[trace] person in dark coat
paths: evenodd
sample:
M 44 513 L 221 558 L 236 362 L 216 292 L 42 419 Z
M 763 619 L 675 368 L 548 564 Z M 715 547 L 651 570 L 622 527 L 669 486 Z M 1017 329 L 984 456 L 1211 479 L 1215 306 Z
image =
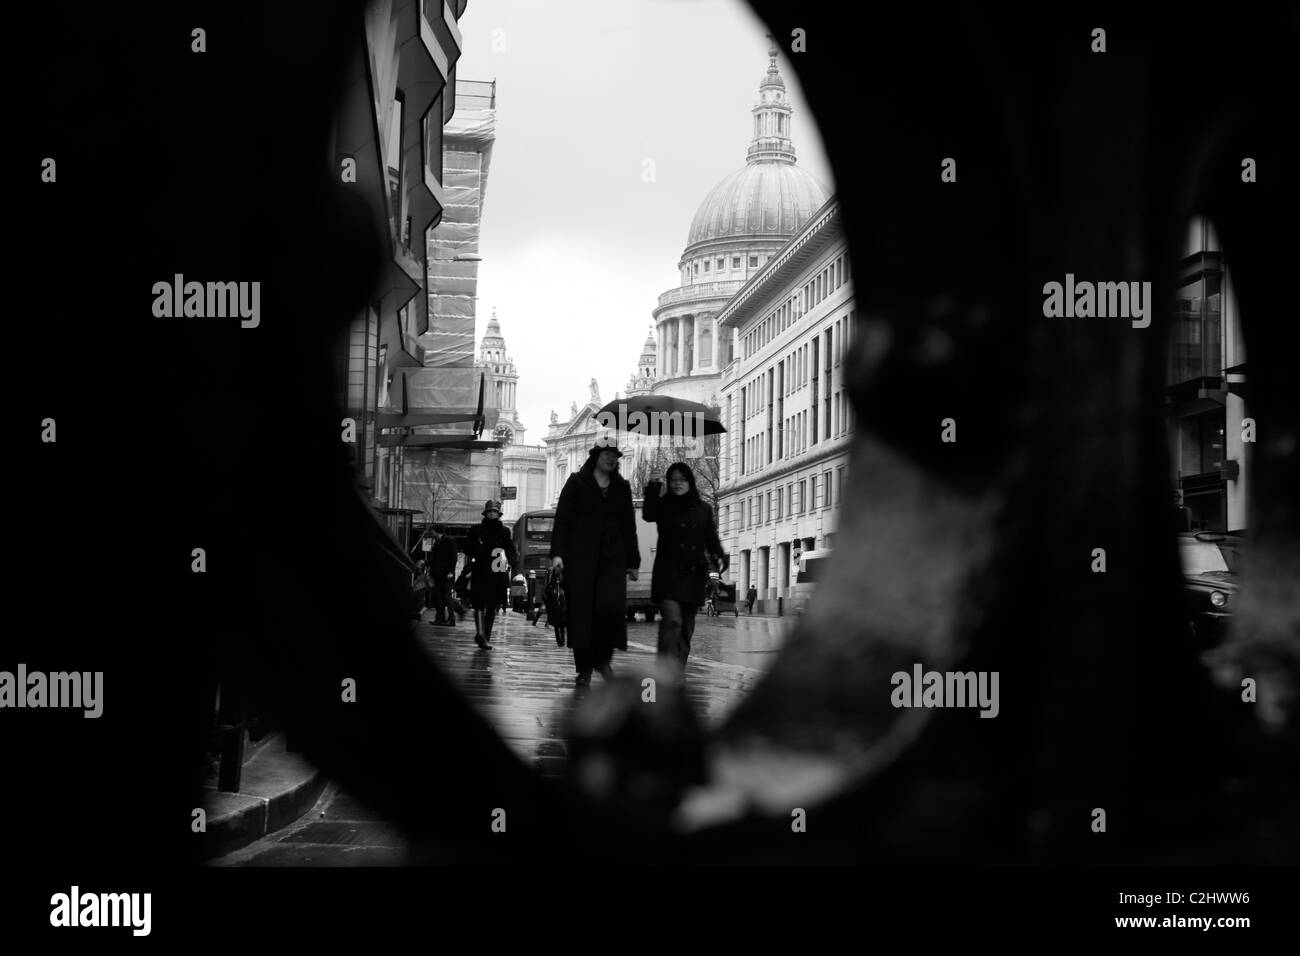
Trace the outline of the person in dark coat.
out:
M 613 677 L 611 662 L 613 650 L 627 650 L 626 609 L 626 581 L 637 579 L 640 559 L 631 486 L 618 472 L 618 459 L 623 455 L 615 446 L 595 445 L 582 469 L 570 475 L 558 499 L 550 552 L 553 569 L 562 569 L 567 608 L 566 639 L 573 651 L 578 687 L 589 685 L 593 669 L 608 681 Z
M 454 626 L 456 622 L 455 616 L 450 606 L 451 586 L 459 553 L 454 540 L 443 532 L 440 526 L 436 525 L 432 528 L 433 544 L 430 554 L 429 573 L 432 584 L 432 605 L 435 611 L 434 624 L 444 624 Z
M 711 571 L 716 565 L 725 573 L 729 560 L 720 542 L 712 510 L 699 496 L 692 470 L 682 461 L 668 467 L 666 494 L 663 483 L 654 480 L 645 488 L 642 519 L 658 524 L 658 542 L 651 583 L 651 600 L 658 605 L 660 616 L 657 656 L 676 665 L 679 671 L 685 670 L 698 609 L 705 601 Z
M 480 648 L 487 650 L 497 610 L 508 598 L 508 592 L 518 559 L 511 536 L 501 521 L 501 504 L 494 500 L 488 500 L 484 506 L 482 523 L 470 530 L 466 538 L 466 555 L 472 563 L 470 570 L 470 603 L 474 609 L 475 631 L 474 639 Z

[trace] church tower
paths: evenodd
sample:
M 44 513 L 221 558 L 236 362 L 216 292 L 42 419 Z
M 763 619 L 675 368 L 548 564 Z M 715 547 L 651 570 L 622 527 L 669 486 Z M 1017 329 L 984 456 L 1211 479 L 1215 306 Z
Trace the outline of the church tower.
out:
M 477 369 L 486 375 L 485 407 L 499 408 L 499 418 L 493 437 L 506 445 L 524 443 L 525 427 L 519 422 L 517 408 L 517 396 L 518 374 L 513 360 L 508 354 L 497 316 L 494 308 L 484 336 L 481 341 Z
M 629 379 L 626 389 L 626 393 L 629 397 L 649 393 L 653 390 L 657 370 L 656 338 L 653 325 L 651 325 L 638 363 L 636 373 Z

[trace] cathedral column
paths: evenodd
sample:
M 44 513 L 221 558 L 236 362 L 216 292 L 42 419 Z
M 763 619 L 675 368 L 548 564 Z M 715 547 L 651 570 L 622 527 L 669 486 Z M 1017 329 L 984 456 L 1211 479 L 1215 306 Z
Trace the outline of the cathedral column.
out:
M 678 316 L 676 320 L 677 324 L 678 336 L 677 373 L 680 376 L 686 374 L 686 325 L 684 316 Z
M 666 336 L 666 326 L 661 320 L 657 325 L 656 367 L 658 379 L 666 376 L 666 363 L 667 359 Z

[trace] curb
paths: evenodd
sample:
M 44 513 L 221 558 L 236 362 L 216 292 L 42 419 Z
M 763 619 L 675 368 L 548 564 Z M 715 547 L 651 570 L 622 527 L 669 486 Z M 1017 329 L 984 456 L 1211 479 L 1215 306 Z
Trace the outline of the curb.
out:
M 283 828 L 305 814 L 317 800 L 327 781 L 324 775 L 299 755 L 287 752 L 283 735 L 278 733 L 243 766 L 240 793 L 221 792 L 210 786 L 204 788 L 202 803 L 207 819 L 203 856 L 205 861 L 230 853 Z

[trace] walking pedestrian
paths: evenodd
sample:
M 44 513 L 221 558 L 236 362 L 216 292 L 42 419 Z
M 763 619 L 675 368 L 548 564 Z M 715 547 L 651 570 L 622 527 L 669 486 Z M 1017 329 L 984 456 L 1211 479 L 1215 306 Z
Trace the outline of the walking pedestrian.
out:
M 747 612 L 752 615 L 754 605 L 757 599 L 757 590 L 755 586 L 751 585 L 747 591 L 746 598 Z
M 637 580 L 640 560 L 631 487 L 618 472 L 618 460 L 623 454 L 617 447 L 598 444 L 592 448 L 585 464 L 565 482 L 556 509 L 550 554 L 553 570 L 561 570 L 566 599 L 566 638 L 573 651 L 577 687 L 589 686 L 593 669 L 607 681 L 613 678 L 611 662 L 614 649 L 627 650 L 626 609 L 627 580 Z
M 474 640 L 482 650 L 488 648 L 497 611 L 507 599 L 513 572 L 519 563 L 513 541 L 501 521 L 501 504 L 496 500 L 487 500 L 483 510 L 483 520 L 469 532 L 466 538 L 466 554 L 472 562 L 470 570 L 470 602 L 474 610 L 475 630 Z
M 697 611 L 705 601 L 711 573 L 716 565 L 724 573 L 730 562 L 720 542 L 711 507 L 700 498 L 691 468 L 682 461 L 668 467 L 666 492 L 663 482 L 653 480 L 645 489 L 642 517 L 645 521 L 657 523 L 658 542 L 651 583 L 651 600 L 658 605 L 660 616 L 657 656 L 675 665 L 679 673 L 684 671 L 690 651 Z
M 456 626 L 456 618 L 451 606 L 451 588 L 459 552 L 453 539 L 444 533 L 444 529 L 439 525 L 434 525 L 431 531 L 433 542 L 429 563 L 429 573 L 431 580 L 431 602 L 435 611 L 434 625 Z

